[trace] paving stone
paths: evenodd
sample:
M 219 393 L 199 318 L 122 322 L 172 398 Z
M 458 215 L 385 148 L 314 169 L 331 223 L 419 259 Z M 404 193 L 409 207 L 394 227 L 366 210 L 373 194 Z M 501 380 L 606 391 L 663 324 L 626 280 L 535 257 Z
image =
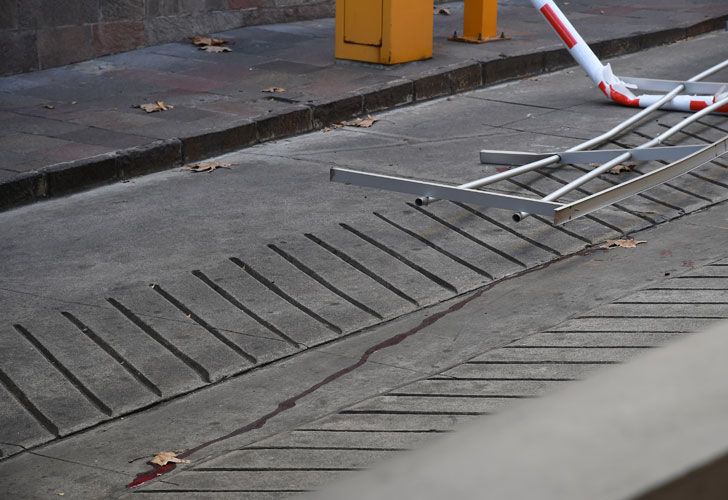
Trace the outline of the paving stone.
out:
M 582 332 L 563 332 L 559 331 L 535 334 L 515 342 L 510 346 L 553 347 L 570 347 L 574 348 L 585 347 L 611 347 L 652 346 L 657 347 L 680 338 L 684 334 L 662 333 L 624 333 L 612 332 L 608 333 Z
M 310 490 L 331 482 L 343 476 L 346 471 L 275 471 L 231 471 L 207 472 L 189 471 L 174 485 L 158 482 L 150 484 L 145 491 L 157 491 L 172 490 L 176 493 L 180 490 L 193 494 L 198 490 L 206 491 L 211 489 L 248 492 L 273 492 L 290 495 Z M 220 484 L 227 485 L 221 489 Z
M 617 332 L 636 332 L 640 333 L 661 332 L 692 332 L 702 330 L 713 321 L 710 320 L 668 318 L 663 319 L 655 318 L 611 318 L 607 319 L 595 318 L 579 318 L 558 326 L 554 331 L 570 331 L 585 332 L 594 331 Z
M 149 138 L 91 127 L 83 128 L 79 128 L 73 131 L 56 136 L 57 138 L 79 143 L 106 146 L 117 148 L 125 148 L 142 145 L 149 143 Z
M 0 148 L 9 150 L 14 153 L 23 154 L 27 154 L 56 148 L 70 144 L 69 141 L 48 137 L 21 133 L 0 137 Z
M 590 316 L 594 316 L 598 318 L 607 318 L 611 317 L 624 318 L 637 318 L 641 317 L 654 318 L 691 318 L 728 319 L 728 312 L 723 304 L 677 304 L 673 303 L 655 304 L 646 303 L 622 304 L 617 303 L 604 305 L 590 312 Z
M 541 395 L 548 390 L 553 390 L 554 382 L 546 381 L 514 381 L 506 380 L 490 381 L 468 380 L 427 379 L 412 383 L 404 387 L 394 390 L 389 394 L 398 395 L 439 395 L 458 396 L 458 395 L 483 397 L 487 396 L 506 397 L 511 396 L 515 398 L 522 397 L 533 397 Z
M 683 289 L 690 290 L 728 290 L 728 276 L 724 277 L 717 276 L 715 277 L 692 277 L 689 275 L 684 275 L 677 279 L 673 279 L 663 282 L 663 284 L 657 288 Z
M 386 395 L 371 399 L 347 409 L 344 413 L 354 412 L 359 413 L 388 413 L 406 416 L 423 413 L 429 414 L 458 415 L 475 415 L 492 413 L 514 402 L 509 398 L 501 398 L 490 396 L 483 396 L 471 397 L 454 395 L 445 397 L 421 396 L 392 396 Z
M 695 290 L 647 290 L 638 292 L 619 301 L 619 303 L 648 303 L 652 302 L 667 303 L 683 303 L 698 304 L 702 303 L 711 304 L 723 304 L 728 303 L 728 290 L 709 291 Z
M 562 348 L 535 348 L 506 348 L 495 350 L 475 358 L 470 362 L 504 362 L 508 363 L 515 362 L 522 362 L 530 364 L 551 363 L 614 363 L 624 361 L 644 351 L 640 348 L 607 348 L 603 349 L 595 348 L 574 349 Z
M 605 366 L 598 363 L 563 364 L 551 363 L 547 364 L 535 362 L 531 364 L 516 364 L 515 363 L 491 363 L 477 364 L 469 363 L 456 367 L 443 373 L 443 376 L 462 378 L 503 379 L 509 380 L 534 379 L 538 380 L 559 379 L 573 379 L 584 378 L 587 374 Z
M 340 413 L 298 428 L 298 430 L 331 431 L 347 431 L 368 432 L 372 431 L 407 432 L 444 432 L 452 430 L 456 426 L 472 420 L 472 416 L 451 414 L 452 415 L 420 414 L 407 415 L 368 413 L 344 414 Z
M 305 448 L 331 448 L 396 449 L 408 449 L 435 438 L 440 433 L 434 432 L 408 432 L 386 431 L 330 430 L 296 430 L 256 444 L 258 446 Z
M 277 470 L 284 471 L 288 469 L 299 470 L 334 469 L 357 469 L 366 467 L 379 460 L 392 456 L 393 452 L 384 450 L 334 449 L 280 449 L 259 447 L 246 448 L 226 454 L 224 458 L 219 458 L 204 462 L 195 467 L 196 471 L 224 468 L 239 469 Z

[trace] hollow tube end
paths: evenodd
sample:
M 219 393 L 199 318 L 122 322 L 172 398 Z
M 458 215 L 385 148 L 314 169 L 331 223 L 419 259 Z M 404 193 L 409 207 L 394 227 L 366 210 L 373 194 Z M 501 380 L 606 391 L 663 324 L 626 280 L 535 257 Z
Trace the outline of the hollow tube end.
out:
M 521 222 L 524 219 L 528 216 L 528 214 L 524 212 L 517 212 L 512 215 L 512 217 L 513 221 L 517 223 Z
M 429 204 L 429 197 L 417 197 L 415 201 L 415 205 L 419 207 L 425 206 Z

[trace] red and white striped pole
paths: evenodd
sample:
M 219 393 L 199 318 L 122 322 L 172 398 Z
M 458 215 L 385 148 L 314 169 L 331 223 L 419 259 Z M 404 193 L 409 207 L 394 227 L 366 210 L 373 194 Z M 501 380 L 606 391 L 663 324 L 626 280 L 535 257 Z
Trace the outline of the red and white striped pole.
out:
M 648 107 L 662 99 L 663 95 L 646 94 L 637 96 L 629 89 L 627 85 L 614 75 L 609 64 L 605 65 L 601 62 L 553 0 L 531 0 L 532 5 L 540 12 L 562 40 L 572 56 L 586 72 L 590 78 L 609 99 L 622 105 L 633 107 Z M 723 95 L 718 96 L 698 96 L 678 95 L 668 102 L 660 108 L 688 112 L 701 110 L 718 101 Z M 714 111 L 720 113 L 728 113 L 728 106 L 723 106 Z

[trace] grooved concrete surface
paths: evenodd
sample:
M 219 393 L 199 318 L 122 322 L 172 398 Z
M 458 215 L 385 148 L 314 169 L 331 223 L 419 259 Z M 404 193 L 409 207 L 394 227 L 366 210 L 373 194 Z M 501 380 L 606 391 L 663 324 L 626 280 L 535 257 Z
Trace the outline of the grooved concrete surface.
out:
M 721 260 L 662 281 L 659 285 L 635 292 L 550 328 L 489 351 L 447 370 L 405 385 L 289 431 L 199 463 L 165 481 L 161 481 L 142 489 L 130 498 L 160 497 L 186 496 L 191 498 L 235 494 L 240 498 L 286 498 L 302 491 L 313 490 L 400 453 L 455 429 L 462 423 L 500 411 L 521 400 L 539 396 L 569 382 L 584 378 L 597 369 L 624 361 L 694 331 L 703 330 L 717 321 L 728 318 L 724 297 L 728 290 L 728 260 Z M 707 295 L 716 302 L 697 314 L 678 311 L 704 303 Z M 682 290 L 679 300 L 665 299 L 664 290 Z M 630 306 L 642 303 L 639 309 Z
M 291 355 L 313 363 L 300 373 L 293 369 L 280 380 L 266 378 L 265 369 L 235 378 L 234 383 L 251 382 L 246 409 L 260 416 L 284 378 L 291 389 L 347 366 L 361 355 L 356 343 L 425 313 L 417 311 L 583 249 L 586 245 L 640 230 L 727 199 L 724 160 L 559 229 L 536 217 L 514 226 L 509 213 L 443 202 L 418 210 L 407 197 L 327 183 L 329 166 L 337 165 L 453 182 L 464 182 L 495 169 L 478 163 L 479 148 L 545 151 L 568 147 L 634 112 L 602 102 L 580 72 L 571 70 L 384 114 L 372 130 L 341 129 L 268 144 L 222 158 L 234 167 L 209 174 L 171 172 L 0 214 L 0 310 L 0 396 L 2 403 L 0 446 L 8 491 L 19 491 L 22 464 L 38 467 L 40 458 L 86 464 L 89 460 L 57 451 L 86 439 L 96 467 L 109 468 L 115 478 L 81 480 L 76 487 L 106 495 L 140 468 L 130 448 L 137 438 L 119 438 L 104 445 L 125 448 L 110 466 L 101 464 L 99 434 L 147 414 L 139 410 Z M 329 388 L 328 401 L 313 409 L 304 406 L 310 422 L 325 408 L 349 407 L 331 419 L 378 432 L 412 431 L 449 430 L 454 423 L 548 389 L 549 383 L 581 377 L 588 368 L 621 361 L 674 336 L 703 327 L 702 317 L 719 317 L 724 295 L 719 266 L 701 269 L 696 278 L 674 279 L 659 290 L 643 290 L 605 307 L 614 315 L 605 327 L 599 311 L 565 324 L 559 315 L 593 308 L 592 304 L 566 305 L 548 317 L 555 330 L 545 331 L 536 309 L 521 310 L 534 330 L 503 330 L 502 344 L 523 338 L 524 343 L 491 351 L 442 375 L 406 387 L 401 380 L 446 370 L 439 360 L 424 370 L 402 353 L 392 364 L 367 365 L 359 390 L 348 396 Z M 689 76 L 725 58 L 725 34 L 717 34 L 613 61 L 619 73 L 676 78 Z M 248 471 L 263 490 L 284 492 L 315 487 L 331 479 L 329 468 L 357 469 L 395 445 L 338 458 L 335 467 L 322 462 L 315 474 L 295 470 L 298 463 L 315 460 L 309 455 L 292 455 L 284 475 Z M 534 195 L 557 188 L 581 172 L 576 166 L 538 172 L 493 186 L 500 191 Z M 674 138 L 675 143 L 711 142 L 728 131 L 726 117 L 709 117 Z M 635 145 L 679 120 L 681 115 L 664 113 L 616 142 Z M 707 254 L 667 246 L 657 255 L 685 269 L 704 263 Z M 454 353 L 433 352 L 432 356 L 474 356 L 498 346 L 487 337 Z M 215 431 L 208 428 L 157 445 L 180 450 Z M 173 428 L 199 425 L 199 414 L 186 409 L 165 421 Z M 174 477 L 198 474 L 205 481 L 231 481 L 237 470 L 212 470 L 206 475 L 194 470 Z M 222 409 L 207 424 L 228 430 L 236 412 Z M 108 421 L 112 423 L 28 453 L 20 452 Z M 240 454 L 267 463 L 279 459 L 267 449 Z M 352 407 L 353 400 L 396 386 L 398 390 Z M 610 175 L 584 187 L 585 193 L 617 181 Z M 601 303 L 609 296 L 590 289 L 589 300 Z M 196 396 L 157 407 L 161 413 Z M 53 487 L 40 480 L 30 496 Z M 374 327 L 351 339 L 351 352 L 342 337 Z M 654 272 L 654 264 L 643 264 L 632 272 Z M 306 353 L 311 347 L 335 340 L 332 346 Z M 554 285 L 538 293 L 568 293 Z M 198 393 L 212 396 L 225 382 Z M 721 242 L 706 241 L 714 255 Z M 611 280 L 598 271 L 599 287 Z M 679 316 L 694 305 L 701 313 Z M 149 487 L 163 489 L 170 485 L 161 481 Z M 207 409 L 224 403 L 210 399 Z M 469 386 L 473 377 L 485 384 Z

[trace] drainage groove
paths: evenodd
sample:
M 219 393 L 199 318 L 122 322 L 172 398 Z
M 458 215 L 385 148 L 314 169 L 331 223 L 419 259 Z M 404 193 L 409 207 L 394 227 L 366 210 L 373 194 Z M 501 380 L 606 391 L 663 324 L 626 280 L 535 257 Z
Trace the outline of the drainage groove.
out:
M 332 331 L 338 334 L 342 334 L 341 328 L 327 320 L 306 306 L 301 303 L 272 282 L 259 273 L 253 268 L 236 257 L 231 257 L 229 260 L 274 293 Z
M 283 332 L 275 326 L 258 315 L 243 304 L 226 290 L 212 280 L 199 270 L 193 270 L 192 274 L 220 295 L 234 306 L 242 311 L 261 325 L 266 328 L 286 342 L 295 347 L 300 349 L 301 345 Z
M 39 351 L 41 355 L 77 389 L 94 407 L 102 413 L 108 416 L 112 415 L 113 411 L 64 365 L 34 336 L 26 329 L 22 326 L 18 324 L 12 325 L 18 333 L 22 336 Z
M 180 350 L 150 326 L 143 321 L 135 314 L 115 299 L 111 298 L 107 298 L 108 302 L 132 323 L 176 357 L 196 373 L 201 380 L 206 383 L 210 383 L 211 379 L 208 371 L 196 361 Z
M 193 312 L 186 306 L 168 292 L 163 289 L 157 284 L 151 284 L 151 288 L 184 314 L 232 350 L 252 364 L 256 364 L 257 360 L 254 356 L 248 353 L 224 335 Z
M 372 279 L 399 297 L 409 302 L 418 308 L 420 304 L 414 299 L 359 262 L 342 251 L 330 245 L 314 235 L 307 232 L 304 236 L 354 268 Z
M 457 295 L 458 291 L 456 287 L 433 273 L 416 264 L 399 253 L 383 244 L 377 241 L 371 237 L 344 223 L 340 223 L 341 227 L 355 235 L 398 260 L 442 287 Z
M 128 360 L 127 360 L 110 345 L 87 326 L 69 312 L 61 311 L 61 314 L 67 319 L 79 330 L 92 341 L 111 357 L 136 380 L 147 389 L 159 397 L 162 397 L 162 391 Z
M 320 284 L 333 293 L 359 309 L 381 320 L 383 319 L 382 315 L 373 309 L 352 297 L 336 287 L 324 278 L 290 254 L 273 244 L 269 244 L 268 247 L 277 254 L 296 268 Z

